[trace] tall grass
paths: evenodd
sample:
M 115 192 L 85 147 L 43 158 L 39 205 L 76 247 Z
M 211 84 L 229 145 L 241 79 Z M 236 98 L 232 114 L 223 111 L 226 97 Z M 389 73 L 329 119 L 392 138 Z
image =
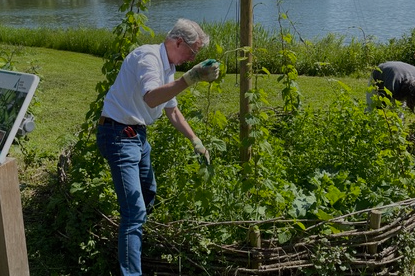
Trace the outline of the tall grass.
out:
M 415 65 L 415 28 L 409 34 L 405 34 L 400 38 L 392 39 L 385 43 L 378 43 L 372 37 L 362 39 L 354 38 L 346 42 L 346 37 L 338 34 L 329 34 L 323 38 L 307 41 L 297 38 L 291 49 L 297 54 L 298 60 L 297 69 L 300 74 L 312 76 L 357 76 L 366 75 L 368 70 L 379 63 L 389 60 L 399 60 Z M 37 47 L 42 47 L 90 54 L 103 57 L 114 37 L 111 31 L 106 29 L 76 28 L 60 29 L 53 29 L 44 27 L 35 29 L 25 28 L 16 28 L 0 25 L 0 43 Z M 178 70 L 184 71 L 190 68 L 196 62 L 213 57 L 219 58 L 228 65 L 228 73 L 238 73 L 238 53 L 234 50 L 239 47 L 239 25 L 235 22 L 229 21 L 222 23 L 202 23 L 201 25 L 211 37 L 211 43 L 208 48 L 201 51 L 194 63 L 189 63 L 179 66 Z M 260 25 L 255 25 L 253 34 L 258 66 L 265 67 L 272 73 L 280 73 L 281 64 L 280 51 L 282 47 L 278 33 L 272 33 L 266 30 Z M 149 34 L 144 34 L 140 39 L 140 44 L 159 43 L 163 41 L 165 34 L 157 34 L 153 37 Z M 226 54 L 218 57 L 216 45 L 220 45 Z
M 113 40 L 113 36 L 111 32 L 105 29 L 97 29 L 79 28 L 75 29 L 71 28 L 67 29 L 53 29 L 44 27 L 35 29 L 25 28 L 13 28 L 0 25 L 0 42 L 16 45 L 20 45 L 34 47 L 42 47 L 90 54 L 98 56 L 102 56 L 107 50 L 108 46 Z

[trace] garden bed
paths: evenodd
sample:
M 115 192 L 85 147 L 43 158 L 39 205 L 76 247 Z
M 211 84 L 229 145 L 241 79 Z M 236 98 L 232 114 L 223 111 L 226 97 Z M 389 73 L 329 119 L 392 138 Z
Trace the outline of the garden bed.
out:
M 300 221 L 308 227 L 300 234 L 293 238 L 288 242 L 281 245 L 276 235 L 269 234 L 271 229 L 275 229 L 280 225 L 295 221 L 280 219 L 258 222 L 250 222 L 194 223 L 173 222 L 166 224 L 156 223 L 149 221 L 146 229 L 149 236 L 153 235 L 157 236 L 158 245 L 153 245 L 161 253 L 160 258 L 143 258 L 143 268 L 147 275 L 303 275 L 327 275 L 331 274 L 340 275 L 402 275 L 403 268 L 410 269 L 413 257 L 405 253 L 406 248 L 413 248 L 411 232 L 415 226 L 415 199 L 410 199 L 390 205 L 360 211 L 325 221 L 314 221 L 306 220 Z M 197 229 L 226 226 L 245 226 L 248 230 L 247 239 L 242 242 L 228 245 L 209 243 L 206 247 L 212 258 L 201 262 L 201 256 L 194 253 L 190 243 L 183 239 L 185 234 L 193 232 L 192 242 L 199 237 Z M 346 230 L 335 233 L 306 235 L 308 233 L 317 233 L 316 229 L 321 229 L 333 224 Z

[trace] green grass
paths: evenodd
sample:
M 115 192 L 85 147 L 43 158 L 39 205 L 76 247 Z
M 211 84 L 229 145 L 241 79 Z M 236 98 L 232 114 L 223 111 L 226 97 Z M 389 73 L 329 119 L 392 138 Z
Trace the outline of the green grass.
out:
M 358 99 L 365 100 L 365 91 L 367 83 L 367 79 L 359 79 L 348 77 L 335 78 L 300 76 L 297 81 L 302 96 L 303 106 L 311 106 L 316 109 L 325 108 L 335 99 L 340 87 L 336 81 L 339 81 L 345 84 L 351 88 L 353 93 L 352 96 Z M 213 105 L 215 108 L 219 109 L 226 114 L 225 110 L 231 112 L 238 112 L 239 108 L 239 76 L 233 74 L 226 76 L 223 86 L 223 94 L 218 95 L 216 100 Z M 279 75 L 272 75 L 270 76 L 261 76 L 258 82 L 258 88 L 263 89 L 267 93 L 269 101 L 273 107 L 281 107 L 283 104 L 281 96 L 281 91 L 284 85 L 277 81 Z
M 37 28 L 14 28 L 0 25 L 0 42 L 2 42 L 14 45 L 22 45 L 32 47 L 42 47 L 76 52 L 87 53 L 97 56 L 103 56 L 107 49 L 114 39 L 114 35 L 109 30 L 105 29 L 80 28 L 54 29 L 45 27 Z
M 104 79 L 101 70 L 104 59 L 90 55 L 43 48 L 36 48 L 26 47 L 23 55 L 16 56 L 14 60 L 17 70 L 24 71 L 32 64 L 39 66 L 37 70 L 41 78 L 41 82 L 35 94 L 37 103 L 32 105 L 32 110 L 35 116 L 36 127 L 34 131 L 28 135 L 28 146 L 46 155 L 58 156 L 64 146 L 74 140 L 79 127 L 84 121 L 85 115 L 89 108 L 89 104 L 96 99 L 95 85 Z M 298 82 L 303 98 L 303 105 L 311 105 L 315 108 L 324 108 L 335 99 L 338 88 L 337 84 L 329 78 L 300 76 Z M 223 85 L 223 93 L 213 98 L 213 106 L 226 114 L 238 112 L 239 106 L 239 75 L 226 75 Z M 277 80 L 277 74 L 269 77 L 264 76 L 259 79 L 258 86 L 266 91 L 273 106 L 282 106 L 281 93 L 282 85 Z M 346 77 L 336 79 L 351 87 L 355 97 L 363 100 L 367 82 L 365 78 L 359 79 Z M 177 76 L 182 74 L 178 71 Z
M 95 99 L 95 87 L 96 83 L 104 78 L 101 72 L 102 59 L 89 55 L 63 51 L 51 50 L 43 48 L 26 48 L 25 55 L 16 56 L 15 61 L 16 70 L 26 71 L 27 61 L 31 60 L 33 64 L 39 66 L 38 71 L 41 78 L 41 82 L 35 94 L 36 98 L 36 104 L 32 104 L 32 110 L 35 116 L 36 129 L 28 135 L 32 143 L 42 151 L 55 154 L 59 153 L 61 146 L 74 136 L 78 129 L 79 124 L 82 123 L 86 112 L 89 108 L 89 103 Z

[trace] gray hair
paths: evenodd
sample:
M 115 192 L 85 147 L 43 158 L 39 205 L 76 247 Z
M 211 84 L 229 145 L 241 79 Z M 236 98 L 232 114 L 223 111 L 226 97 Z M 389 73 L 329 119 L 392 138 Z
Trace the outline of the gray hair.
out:
M 181 38 L 187 43 L 191 45 L 199 41 L 202 43 L 201 47 L 207 46 L 209 43 L 209 37 L 196 22 L 186 19 L 180 18 L 173 27 L 167 34 L 167 39 L 176 39 Z

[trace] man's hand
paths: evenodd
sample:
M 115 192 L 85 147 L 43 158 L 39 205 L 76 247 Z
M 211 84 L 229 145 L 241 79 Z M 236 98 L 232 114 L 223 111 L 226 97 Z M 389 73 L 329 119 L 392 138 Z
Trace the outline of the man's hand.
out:
M 199 138 L 193 138 L 191 141 L 194 148 L 195 153 L 196 153 L 204 157 L 207 165 L 210 165 L 210 156 L 208 151 L 204 146 Z
M 219 62 L 218 62 L 214 59 L 208 59 L 196 65 L 191 69 L 184 74 L 183 73 L 183 77 L 189 87 L 190 86 L 199 81 L 204 81 L 211 82 L 217 79 L 219 75 Z

